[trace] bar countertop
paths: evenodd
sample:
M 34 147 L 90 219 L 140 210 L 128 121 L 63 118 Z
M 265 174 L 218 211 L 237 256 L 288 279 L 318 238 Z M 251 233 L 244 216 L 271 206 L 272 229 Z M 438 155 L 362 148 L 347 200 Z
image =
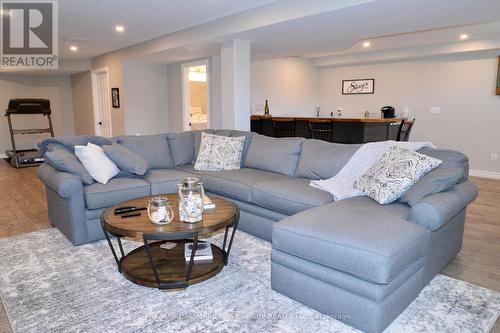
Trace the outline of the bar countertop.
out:
M 404 119 L 400 118 L 350 118 L 320 117 L 290 117 L 282 116 L 278 117 L 259 115 L 251 115 L 251 120 L 256 120 L 267 119 L 271 120 L 274 118 L 281 119 L 285 118 L 299 120 L 306 121 L 310 119 L 319 120 L 326 120 L 326 121 L 330 120 L 334 122 L 340 122 L 363 123 L 389 123 L 400 122 Z

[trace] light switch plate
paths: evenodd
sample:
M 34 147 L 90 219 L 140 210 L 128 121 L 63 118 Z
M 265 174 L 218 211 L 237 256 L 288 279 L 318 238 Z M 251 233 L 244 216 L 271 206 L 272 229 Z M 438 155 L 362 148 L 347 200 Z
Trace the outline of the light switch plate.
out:
M 430 114 L 435 115 L 440 115 L 441 113 L 441 108 L 439 107 L 430 107 Z

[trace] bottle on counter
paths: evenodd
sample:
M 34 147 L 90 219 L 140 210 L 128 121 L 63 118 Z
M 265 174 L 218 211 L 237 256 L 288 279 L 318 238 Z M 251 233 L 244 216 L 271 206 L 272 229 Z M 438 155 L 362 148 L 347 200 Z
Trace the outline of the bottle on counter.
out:
M 269 111 L 268 99 L 267 101 L 266 99 L 264 109 L 264 114 L 265 116 L 269 116 L 270 112 Z

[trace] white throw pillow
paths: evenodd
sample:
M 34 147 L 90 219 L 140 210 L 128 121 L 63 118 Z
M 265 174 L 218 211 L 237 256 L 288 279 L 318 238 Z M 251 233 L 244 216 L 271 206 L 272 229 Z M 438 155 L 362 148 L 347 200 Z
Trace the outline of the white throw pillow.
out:
M 354 188 L 362 191 L 381 204 L 387 204 L 396 200 L 400 197 L 423 176 L 440 165 L 442 161 L 410 150 L 401 148 L 397 146 L 390 147 L 374 165 L 354 183 Z
M 201 141 L 198 156 L 194 168 L 196 170 L 208 170 L 212 171 L 240 169 L 243 148 L 245 137 L 229 137 L 210 134 L 203 132 L 201 134 Z
M 88 142 L 87 146 L 75 146 L 75 154 L 89 174 L 99 183 L 105 184 L 112 178 L 118 174 L 120 170 L 118 168 L 106 155 L 101 147 Z

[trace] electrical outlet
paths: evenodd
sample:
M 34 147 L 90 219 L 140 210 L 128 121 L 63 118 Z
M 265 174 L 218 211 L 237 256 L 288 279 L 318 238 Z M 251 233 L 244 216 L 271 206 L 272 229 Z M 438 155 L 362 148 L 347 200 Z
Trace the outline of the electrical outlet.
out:
M 490 156 L 490 161 L 495 162 L 496 162 L 498 157 L 497 153 L 491 153 Z
M 440 107 L 430 107 L 430 114 L 435 115 L 439 115 L 441 114 L 441 110 Z

